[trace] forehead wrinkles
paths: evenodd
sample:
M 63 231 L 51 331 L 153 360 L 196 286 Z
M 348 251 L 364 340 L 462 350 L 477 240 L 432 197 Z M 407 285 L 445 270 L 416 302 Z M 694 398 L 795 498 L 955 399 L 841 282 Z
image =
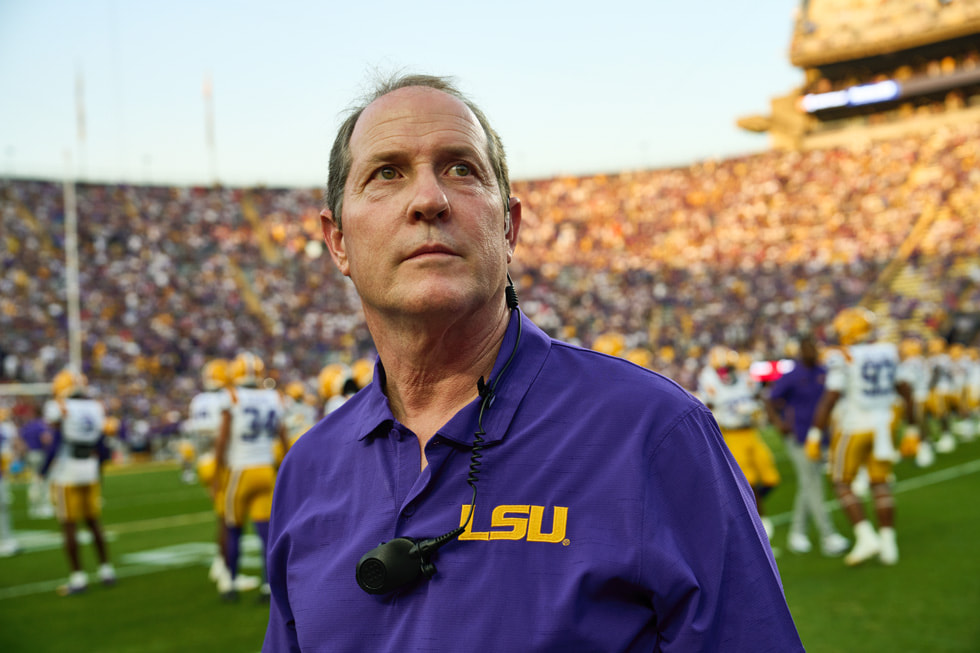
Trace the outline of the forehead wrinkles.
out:
M 473 147 L 477 155 L 486 161 L 488 146 L 485 133 L 475 116 L 464 103 L 442 92 L 425 88 L 410 87 L 395 91 L 378 99 L 366 109 L 356 124 L 351 137 L 351 150 L 355 163 L 374 152 L 391 149 L 404 149 L 414 152 L 428 145 L 458 146 L 465 145 Z

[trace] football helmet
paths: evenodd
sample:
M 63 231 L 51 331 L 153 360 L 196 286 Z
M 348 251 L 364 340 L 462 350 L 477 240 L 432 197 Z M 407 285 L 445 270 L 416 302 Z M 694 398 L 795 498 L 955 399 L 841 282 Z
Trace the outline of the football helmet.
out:
M 840 344 L 845 346 L 855 344 L 866 340 L 873 332 L 876 320 L 874 313 L 862 306 L 855 306 L 842 310 L 833 320 L 832 327 L 838 338 Z
M 302 401 L 306 391 L 304 384 L 300 381 L 292 381 L 286 385 L 283 391 L 286 396 L 288 396 L 297 402 Z
M 257 386 L 265 371 L 265 367 L 263 361 L 256 355 L 250 352 L 242 352 L 231 362 L 229 375 L 232 383 L 236 386 Z
M 748 352 L 735 352 L 735 362 L 734 366 L 738 371 L 747 372 L 751 368 L 753 361 L 753 355 Z
M 943 354 L 946 350 L 947 344 L 945 339 L 941 337 L 932 337 L 928 343 L 928 351 L 929 355 L 936 355 Z
M 204 388 L 209 391 L 217 390 L 226 386 L 228 382 L 229 364 L 227 360 L 223 359 L 213 359 L 205 364 L 202 370 L 202 379 Z
M 367 358 L 361 358 L 353 362 L 350 369 L 352 377 L 357 384 L 358 388 L 364 388 L 372 382 L 375 365 L 373 361 Z
M 332 363 L 325 366 L 318 375 L 318 388 L 321 399 L 328 399 L 340 393 L 346 379 L 350 377 L 351 373 L 350 368 L 346 365 L 342 363 Z
M 715 345 L 708 351 L 708 362 L 711 367 L 717 370 L 734 366 L 738 359 L 738 354 L 733 350 L 721 345 Z
M 88 382 L 85 375 L 70 368 L 65 368 L 56 375 L 52 382 L 52 392 L 56 399 L 63 399 L 68 397 L 87 386 Z
M 902 359 L 905 360 L 921 356 L 923 352 L 923 346 L 921 340 L 913 337 L 909 337 L 902 340 L 899 346 L 899 352 Z
M 965 346 L 960 343 L 953 343 L 949 345 L 948 352 L 949 355 L 952 360 L 957 361 L 965 357 Z

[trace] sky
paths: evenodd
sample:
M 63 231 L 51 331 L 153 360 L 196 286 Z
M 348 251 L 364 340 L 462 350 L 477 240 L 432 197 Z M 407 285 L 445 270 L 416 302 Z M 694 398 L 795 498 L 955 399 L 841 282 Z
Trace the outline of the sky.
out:
M 151 184 L 310 187 L 325 184 L 329 147 L 348 106 L 366 91 L 375 77 L 401 71 L 450 76 L 484 111 L 504 141 L 513 180 L 668 167 L 762 151 L 769 147 L 768 136 L 746 132 L 735 126 L 739 116 L 769 113 L 769 100 L 799 87 L 804 74 L 789 63 L 788 52 L 797 0 L 665 2 L 661 0 L 579 1 L 500 0 L 488 3 L 372 0 L 240 0 L 0 0 L 0 176 Z M 204 80 L 211 79 L 210 130 Z

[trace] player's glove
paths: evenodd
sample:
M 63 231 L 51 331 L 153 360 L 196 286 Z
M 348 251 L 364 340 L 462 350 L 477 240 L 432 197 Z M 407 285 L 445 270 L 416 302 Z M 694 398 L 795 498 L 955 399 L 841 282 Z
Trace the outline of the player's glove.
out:
M 813 461 L 819 461 L 821 457 L 822 432 L 817 426 L 811 426 L 808 432 L 804 448 L 808 458 Z

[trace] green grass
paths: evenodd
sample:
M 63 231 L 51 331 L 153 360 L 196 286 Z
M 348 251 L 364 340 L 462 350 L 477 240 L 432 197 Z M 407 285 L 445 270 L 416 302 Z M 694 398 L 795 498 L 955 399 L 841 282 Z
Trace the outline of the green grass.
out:
M 842 653 L 887 651 L 973 653 L 980 651 L 980 508 L 980 441 L 961 444 L 953 454 L 939 455 L 935 465 L 919 470 L 912 461 L 901 461 L 896 467 L 896 524 L 900 553 L 899 565 L 887 568 L 876 561 L 848 569 L 840 559 L 826 558 L 816 552 L 797 556 L 786 549 L 786 525 L 794 491 L 792 474 L 783 463 L 784 483 L 768 501 L 767 510 L 782 517 L 774 543 L 788 603 L 807 651 L 819 653 Z M 842 533 L 852 539 L 851 528 L 834 503 L 833 519 Z M 782 446 L 770 439 L 778 455 Z
M 110 551 L 121 580 L 113 589 L 93 584 L 84 595 L 62 598 L 54 590 L 68 575 L 55 521 L 26 518 L 26 487 L 14 483 L 14 525 L 29 549 L 15 557 L 0 559 L 0 651 L 142 653 L 179 651 L 254 652 L 260 650 L 269 608 L 257 602 L 256 591 L 244 593 L 239 604 L 222 604 L 207 576 L 215 525 L 203 487 L 182 484 L 174 467 L 147 466 L 106 476 L 104 522 L 111 538 Z M 807 650 L 816 653 L 892 651 L 966 653 L 980 650 L 980 441 L 960 445 L 954 453 L 939 456 L 936 465 L 922 471 L 906 461 L 896 467 L 897 524 L 902 561 L 894 568 L 872 563 L 853 569 L 816 553 L 795 556 L 785 549 L 786 525 L 794 491 L 793 476 L 779 442 L 767 434 L 779 460 L 784 482 L 767 500 L 767 511 L 778 525 L 774 541 L 787 598 Z M 244 571 L 257 575 L 259 562 L 252 537 Z M 90 572 L 96 568 L 91 545 L 83 545 L 83 561 Z M 841 512 L 831 513 L 843 534 L 852 535 Z

